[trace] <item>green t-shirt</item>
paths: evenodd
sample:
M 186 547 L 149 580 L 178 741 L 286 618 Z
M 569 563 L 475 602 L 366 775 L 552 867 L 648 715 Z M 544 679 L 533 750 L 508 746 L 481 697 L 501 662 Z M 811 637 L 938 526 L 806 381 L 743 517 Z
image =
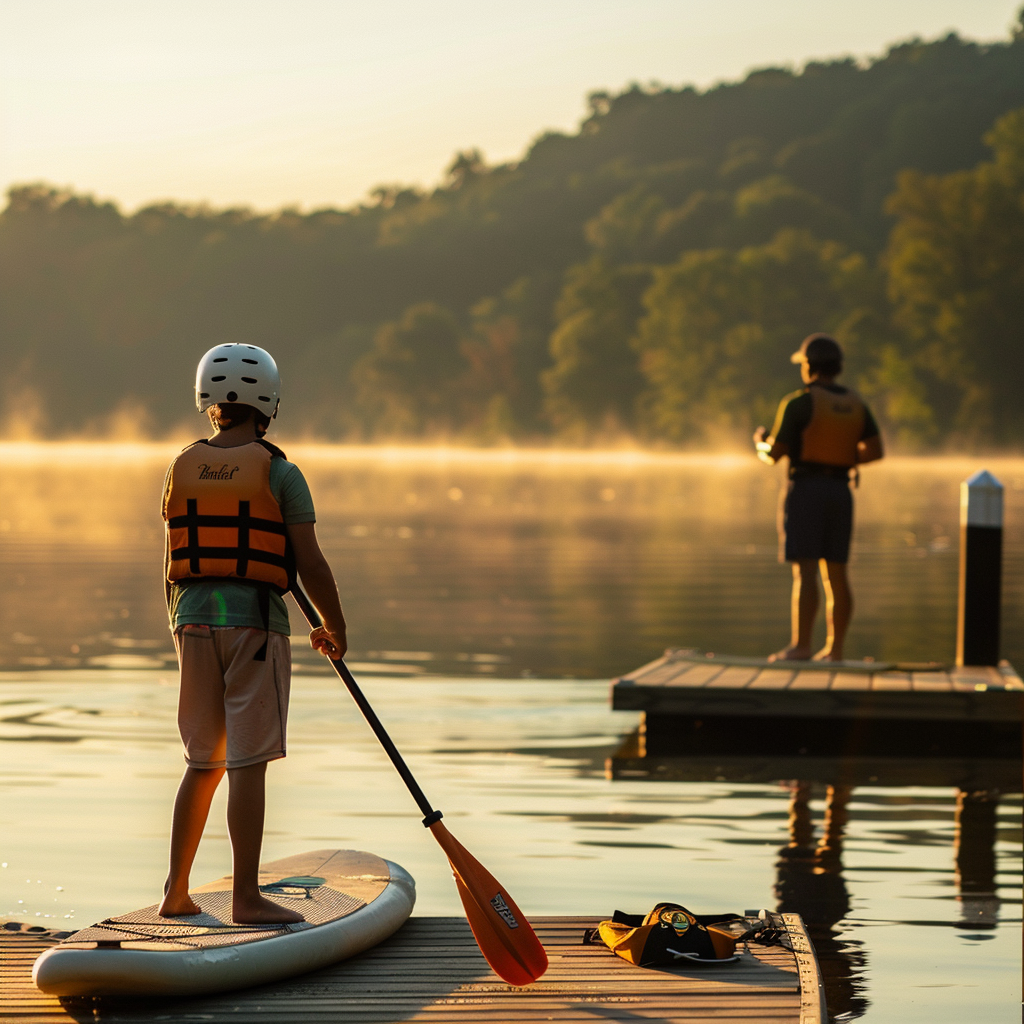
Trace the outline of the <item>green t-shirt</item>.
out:
M 187 624 L 265 628 L 259 609 L 257 589 L 249 585 L 219 582 L 197 583 L 186 586 L 171 585 L 169 612 L 172 631 Z M 315 522 L 315 511 L 309 487 L 298 467 L 277 455 L 270 462 L 270 489 L 280 508 L 285 524 Z M 271 591 L 268 628 L 273 632 L 291 635 L 287 608 L 282 597 Z M 170 486 L 170 468 L 164 483 L 164 498 Z

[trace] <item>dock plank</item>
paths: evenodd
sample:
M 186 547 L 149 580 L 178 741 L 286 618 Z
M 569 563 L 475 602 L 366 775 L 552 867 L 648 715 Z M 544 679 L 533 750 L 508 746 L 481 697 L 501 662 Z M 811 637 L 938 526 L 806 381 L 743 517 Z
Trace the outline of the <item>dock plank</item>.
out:
M 914 691 L 931 692 L 951 692 L 953 688 L 948 671 L 923 671 L 913 673 L 911 683 Z
M 911 672 L 887 671 L 874 673 L 871 677 L 871 690 L 878 692 L 909 692 L 913 689 L 912 684 L 912 676 Z
M 751 681 L 748 688 L 761 690 L 762 689 L 776 690 L 788 688 L 791 682 L 797 673 L 791 669 L 782 669 L 770 667 L 761 669 L 755 679 Z
M 829 671 L 804 669 L 796 672 L 788 688 L 792 690 L 827 690 L 831 687 L 832 678 L 835 673 Z
M 692 667 L 692 663 L 671 661 L 666 659 L 662 663 L 658 663 L 643 670 L 638 670 L 638 673 L 627 677 L 637 684 L 646 686 L 659 685 L 664 685 L 667 681 L 677 679 L 689 671 Z
M 747 687 L 760 673 L 760 669 L 755 667 L 733 666 L 727 666 L 708 683 L 717 688 L 735 689 Z
M 0 931 L 0 998 L 4 1021 L 55 1024 L 89 1020 L 107 1024 L 139 1024 L 161 1020 L 238 1020 L 296 1024 L 399 1024 L 418 1020 L 435 1024 L 544 1021 L 582 1022 L 605 1021 L 713 1022 L 776 1022 L 780 1024 L 825 1024 L 823 991 L 807 935 L 796 914 L 779 919 L 789 933 L 793 950 L 751 945 L 739 963 L 713 968 L 644 970 L 630 966 L 601 945 L 582 945 L 583 931 L 600 920 L 592 917 L 536 918 L 533 923 L 551 958 L 549 971 L 541 981 L 523 990 L 508 986 L 489 971 L 463 918 L 413 918 L 388 941 L 349 961 L 298 978 L 258 988 L 195 999 L 118 1002 L 103 1000 L 61 1001 L 38 992 L 31 983 L 31 967 L 37 955 L 58 940 L 48 934 Z
M 672 680 L 672 685 L 698 688 L 708 686 L 729 667 L 713 661 L 694 663 L 687 673 Z
M 834 690 L 863 691 L 870 690 L 873 673 L 852 672 L 840 670 L 834 673 L 830 688 Z

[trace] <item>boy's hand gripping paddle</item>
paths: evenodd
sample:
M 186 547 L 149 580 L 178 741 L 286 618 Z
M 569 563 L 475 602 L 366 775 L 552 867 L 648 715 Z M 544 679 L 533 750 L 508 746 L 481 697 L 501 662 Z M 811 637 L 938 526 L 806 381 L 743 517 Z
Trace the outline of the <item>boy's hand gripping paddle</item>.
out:
M 329 659 L 397 770 L 424 816 L 423 823 L 431 832 L 447 856 L 468 921 L 482 953 L 495 973 L 511 985 L 525 986 L 541 978 L 548 966 L 546 953 L 529 923 L 505 889 L 450 833 L 441 822 L 441 811 L 433 809 L 342 658 Z M 314 629 L 321 625 L 321 618 L 303 591 L 296 584 L 291 592 L 304 616 Z

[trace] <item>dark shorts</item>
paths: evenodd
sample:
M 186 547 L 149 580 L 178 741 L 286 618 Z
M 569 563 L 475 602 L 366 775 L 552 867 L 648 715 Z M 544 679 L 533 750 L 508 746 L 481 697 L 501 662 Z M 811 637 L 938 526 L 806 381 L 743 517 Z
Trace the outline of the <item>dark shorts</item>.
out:
M 824 476 L 808 476 L 790 480 L 785 495 L 781 519 L 781 533 L 784 540 L 784 560 L 791 562 L 813 559 L 844 564 L 848 561 L 853 519 L 853 499 L 847 480 Z

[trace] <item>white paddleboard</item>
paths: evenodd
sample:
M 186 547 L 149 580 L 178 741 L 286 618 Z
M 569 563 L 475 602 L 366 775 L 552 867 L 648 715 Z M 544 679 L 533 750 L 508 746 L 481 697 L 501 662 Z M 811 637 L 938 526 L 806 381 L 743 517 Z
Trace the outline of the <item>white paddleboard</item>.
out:
M 267 983 L 330 965 L 378 944 L 399 928 L 410 915 L 416 898 L 413 878 L 401 867 L 367 852 L 321 849 L 261 865 L 260 882 L 264 896 L 301 913 L 307 919 L 299 924 L 235 925 L 231 922 L 231 876 L 190 891 L 202 914 L 172 918 L 159 917 L 156 905 L 107 920 L 79 931 L 39 956 L 33 970 L 33 981 L 43 992 L 58 996 L 135 995 L 189 995 L 236 989 Z

